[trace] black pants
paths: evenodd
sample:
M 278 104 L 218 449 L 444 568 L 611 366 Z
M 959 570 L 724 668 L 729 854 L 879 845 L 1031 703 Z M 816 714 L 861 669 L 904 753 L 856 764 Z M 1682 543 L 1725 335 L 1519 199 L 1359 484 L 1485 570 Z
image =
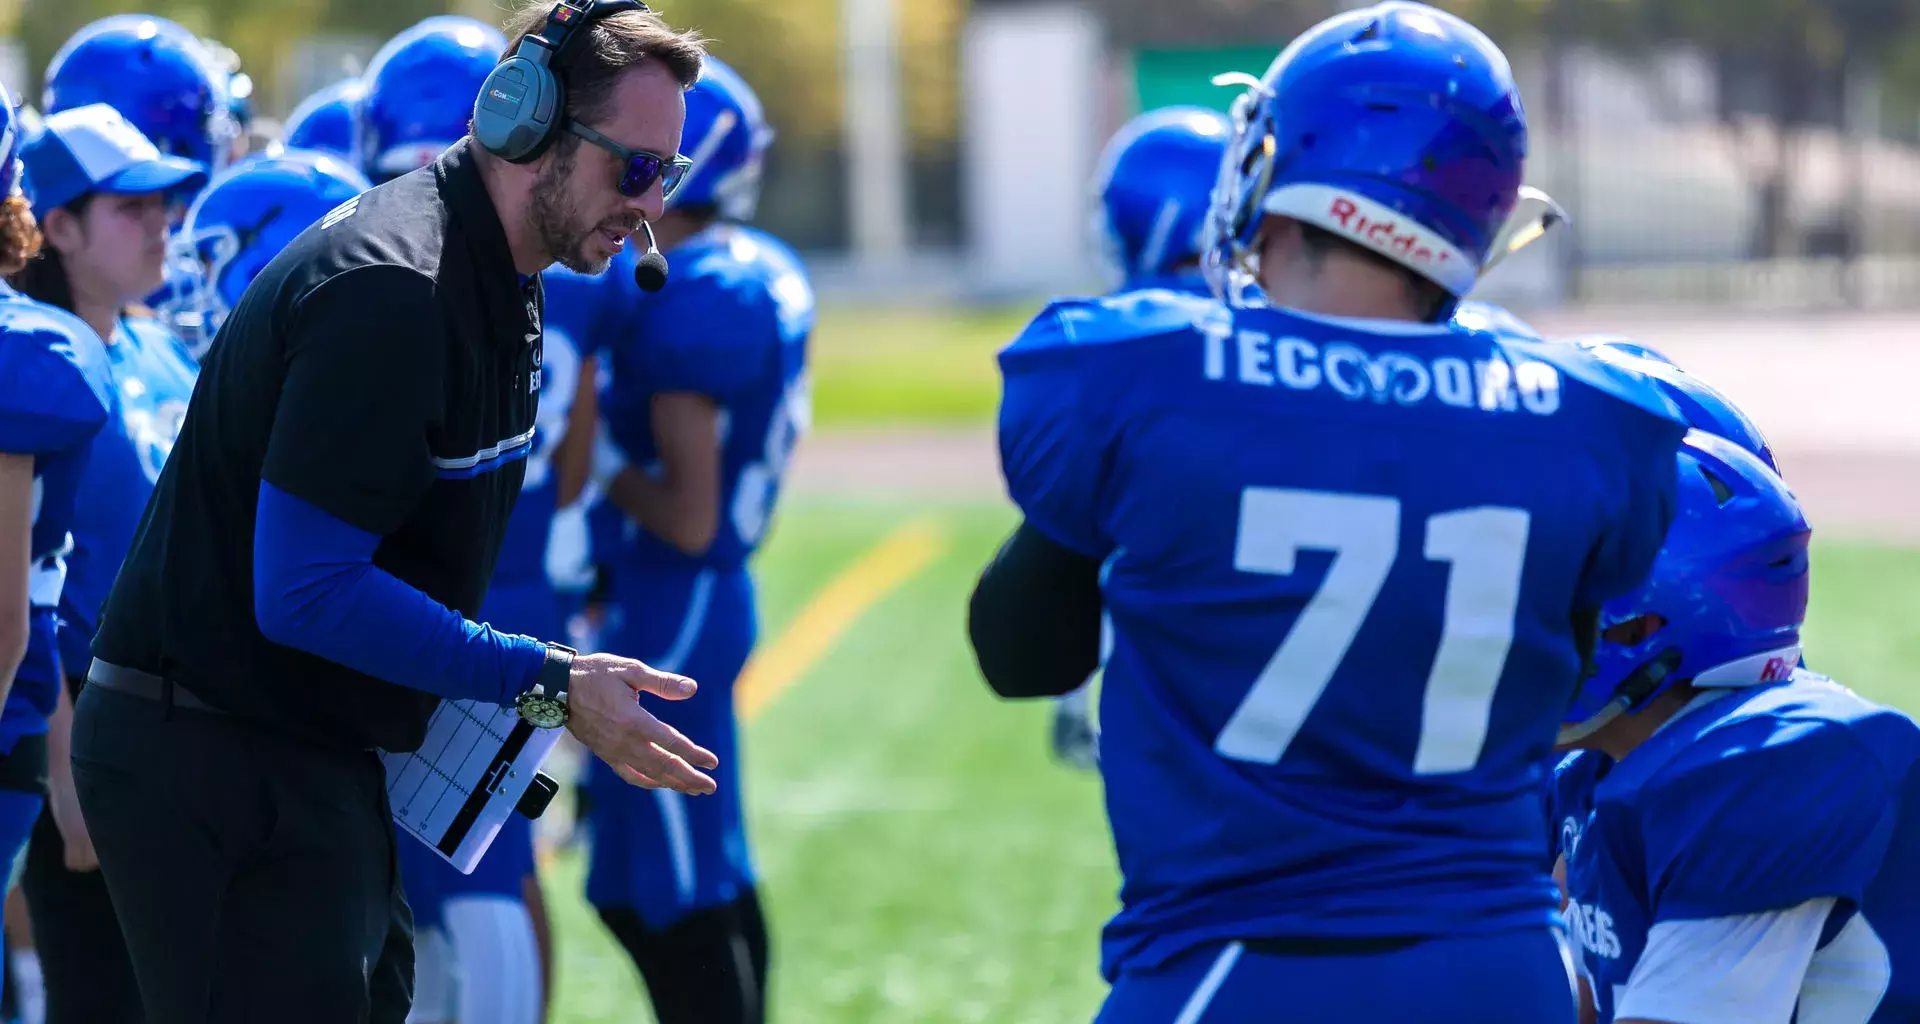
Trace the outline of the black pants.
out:
M 732 903 L 691 913 L 665 930 L 651 930 L 634 908 L 598 907 L 599 916 L 642 974 L 659 1024 L 760 1024 L 766 1020 L 765 996 L 769 953 L 768 932 L 756 891 L 750 890 Z
M 110 1021 L 138 1024 L 144 1019 L 137 984 L 107 886 L 100 871 L 69 872 L 64 863 L 64 841 L 48 809 L 37 820 L 29 843 L 22 885 L 30 916 L 35 947 L 42 967 L 46 996 L 46 1024 L 87 1024 Z
M 196 1024 L 249 1021 L 403 1024 L 412 997 L 412 923 L 399 883 L 382 766 L 374 752 L 322 749 L 223 715 L 176 707 L 88 685 L 76 703 L 72 745 L 76 788 L 126 942 L 149 1024 Z

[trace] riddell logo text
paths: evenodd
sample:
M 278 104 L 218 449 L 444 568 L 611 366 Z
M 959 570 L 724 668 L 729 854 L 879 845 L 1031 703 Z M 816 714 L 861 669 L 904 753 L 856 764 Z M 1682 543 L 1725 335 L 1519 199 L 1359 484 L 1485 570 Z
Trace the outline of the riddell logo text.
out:
M 1787 679 L 1792 674 L 1793 667 L 1786 658 L 1774 657 L 1768 660 L 1760 675 L 1760 682 L 1772 682 Z
M 1345 198 L 1333 198 L 1327 213 L 1347 235 L 1381 251 L 1415 263 L 1445 265 L 1451 260 L 1451 254 L 1443 250 L 1437 251 L 1415 229 L 1402 233 L 1398 220 L 1374 220 L 1363 213 L 1354 202 Z

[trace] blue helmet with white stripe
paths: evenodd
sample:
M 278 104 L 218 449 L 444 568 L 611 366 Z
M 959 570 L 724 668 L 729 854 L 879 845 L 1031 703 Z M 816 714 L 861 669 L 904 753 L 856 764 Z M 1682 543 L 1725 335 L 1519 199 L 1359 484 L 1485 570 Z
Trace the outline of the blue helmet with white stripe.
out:
M 1232 126 L 1225 116 L 1206 108 L 1183 106 L 1153 110 L 1134 117 L 1109 141 L 1100 159 L 1093 188 L 1097 201 L 1095 224 L 1102 256 L 1110 272 L 1131 286 L 1141 279 L 1168 276 L 1184 266 L 1198 266 L 1212 189 L 1219 174 Z
M 1432 281 L 1456 298 L 1473 289 L 1520 197 L 1529 138 L 1526 119 L 1508 60 L 1493 42 L 1463 19 L 1423 4 L 1395 0 L 1331 17 L 1303 34 L 1278 55 L 1261 79 L 1231 74 L 1216 81 L 1249 86 L 1233 105 L 1233 131 L 1209 215 L 1207 269 L 1217 295 L 1232 298 L 1234 276 L 1251 274 L 1263 222 L 1270 215 L 1289 218 L 1364 247 Z M 1452 314 L 1450 302 L 1436 312 L 1442 319 Z
M 241 162 L 211 183 L 191 206 L 176 242 L 203 271 L 204 286 L 196 300 L 198 330 L 182 332 L 195 355 L 204 350 L 248 286 L 267 264 L 300 234 L 331 211 L 371 186 L 361 173 L 337 156 L 321 152 L 289 149 L 272 156 L 255 156 Z
M 496 65 L 509 44 L 499 29 L 460 14 L 431 16 L 392 38 L 375 54 L 364 75 L 366 88 L 358 109 L 356 151 L 359 167 L 375 183 L 386 181 L 432 162 L 442 151 L 464 137 L 482 84 Z
M 356 77 L 335 82 L 316 91 L 301 101 L 288 116 L 284 131 L 284 144 L 289 148 L 324 151 L 350 161 L 355 159 L 355 126 L 358 115 L 357 105 L 365 92 L 364 80 Z
M 1563 718 L 1559 742 L 1576 743 L 1619 715 L 1640 710 L 1660 694 L 1683 682 L 1702 688 L 1748 686 L 1786 679 L 1801 662 L 1801 636 L 1809 595 L 1808 523 L 1790 490 L 1763 461 L 1736 442 L 1696 429 L 1690 432 L 1677 454 L 1678 484 L 1675 517 L 1646 583 L 1637 592 L 1604 605 L 1593 663 Z
M 164 153 L 196 161 L 214 172 L 224 166 L 240 130 L 233 117 L 229 72 L 192 32 L 167 19 L 139 13 L 105 17 L 81 29 L 56 52 L 47 69 L 42 104 L 45 115 L 98 103 L 110 105 Z
M 712 208 L 720 218 L 733 221 L 751 220 L 759 201 L 764 156 L 775 136 L 758 96 L 733 68 L 711 55 L 705 58 L 699 78 L 685 95 L 686 114 L 681 149 L 694 165 L 666 205 L 670 208 Z

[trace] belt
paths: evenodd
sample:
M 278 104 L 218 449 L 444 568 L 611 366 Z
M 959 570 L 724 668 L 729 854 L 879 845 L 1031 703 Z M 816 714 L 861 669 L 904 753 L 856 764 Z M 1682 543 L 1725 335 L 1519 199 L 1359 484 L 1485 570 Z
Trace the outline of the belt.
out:
M 105 689 L 157 702 L 169 707 L 181 707 L 214 714 L 228 714 L 221 709 L 207 703 L 172 681 L 150 673 L 93 659 L 88 669 L 87 683 Z

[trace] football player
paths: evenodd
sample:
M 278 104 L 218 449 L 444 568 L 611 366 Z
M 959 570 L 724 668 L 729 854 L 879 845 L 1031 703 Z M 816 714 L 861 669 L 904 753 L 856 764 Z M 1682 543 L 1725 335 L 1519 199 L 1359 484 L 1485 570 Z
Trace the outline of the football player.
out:
M 465 135 L 480 88 L 508 45 L 499 29 L 462 15 L 438 15 L 426 18 L 392 38 L 376 52 L 363 76 L 365 89 L 356 106 L 357 121 L 355 147 L 361 170 L 376 184 L 424 166 Z
M 356 160 L 355 131 L 358 117 L 357 106 L 365 90 L 364 83 L 358 76 L 335 82 L 316 91 L 295 107 L 288 117 L 284 131 L 286 147 L 320 150 L 347 160 Z
M 226 168 L 241 132 L 234 115 L 231 72 L 191 31 L 165 18 L 142 14 L 119 14 L 100 19 L 80 29 L 58 50 L 48 65 L 41 107 L 44 116 L 93 103 L 109 104 L 165 154 L 199 162 L 213 175 Z M 184 195 L 180 215 L 194 196 Z
M 1556 772 L 1553 808 L 1568 900 L 1567 916 L 1578 943 L 1586 1013 L 1602 1024 L 1712 1024 L 1787 1020 L 1885 1022 L 1920 1019 L 1920 726 L 1903 713 L 1876 704 L 1801 666 L 1801 632 L 1809 593 L 1808 524 L 1787 486 L 1747 446 L 1695 431 L 1680 455 L 1680 511 L 1650 580 L 1638 592 L 1605 605 L 1594 673 L 1585 681 L 1560 733 L 1564 745 L 1579 748 Z
M 530 1024 L 540 1019 L 546 1001 L 545 968 L 550 963 L 545 912 L 538 885 L 531 821 L 513 813 L 473 872 L 462 874 L 419 841 L 402 835 L 397 846 L 402 879 L 420 933 L 411 1024 Z M 345 103 L 356 116 L 354 147 L 360 167 L 376 185 L 426 165 L 465 134 L 481 85 L 508 45 L 496 28 L 462 15 L 440 15 L 424 19 L 384 43 L 368 65 L 357 101 L 347 85 L 332 102 Z M 503 631 L 558 636 L 564 629 L 543 563 L 558 492 L 577 471 L 584 480 L 586 456 L 571 453 L 591 440 L 591 432 L 572 432 L 569 408 L 579 379 L 579 358 L 562 331 L 548 331 L 542 352 L 541 396 L 536 446 L 480 618 Z
M 1001 461 L 1009 490 L 1026 518 L 976 585 L 968 624 L 983 675 L 1003 697 L 1054 696 L 1078 686 L 1098 661 L 1101 609 L 1113 623 L 1101 701 L 1101 767 L 1123 882 L 1120 909 L 1103 936 L 1103 973 L 1112 983 L 1102 1022 L 1323 1020 L 1572 1022 L 1576 1008 L 1542 843 L 1544 774 L 1556 729 L 1578 682 L 1601 605 L 1644 581 L 1672 516 L 1681 416 L 1648 380 L 1574 346 L 1454 321 L 1455 306 L 1490 262 L 1538 232 L 1509 230 L 1522 193 L 1527 124 L 1506 58 L 1466 21 L 1422 4 L 1391 2 L 1335 16 L 1296 39 L 1234 105 L 1233 132 L 1210 208 L 1207 269 L 1223 304 L 1156 290 L 1054 304 L 1002 353 Z
M 805 268 L 785 244 L 747 225 L 758 202 L 762 162 L 773 137 L 758 97 L 732 68 L 709 56 L 700 80 L 687 92 L 683 150 L 694 162 L 655 230 L 672 264 L 672 282 L 656 295 L 641 291 L 632 275 L 640 253 L 631 249 L 616 260 L 594 323 L 580 329 L 603 347 L 611 380 L 602 394 L 602 416 L 616 471 L 605 486 L 620 519 L 594 551 L 609 567 L 610 601 L 618 609 L 602 632 L 608 648 L 654 659 L 651 663 L 702 679 L 700 692 L 674 707 L 670 723 L 720 756 L 724 775 L 710 800 L 637 789 L 596 763 L 588 779 L 591 862 L 586 895 L 642 973 L 661 1024 L 763 1021 L 768 943 L 744 826 L 732 687 L 756 640 L 754 585 L 746 563 L 767 533 L 789 460 L 810 416 L 805 364 L 816 304 Z M 550 301 L 551 318 L 565 322 L 568 315 Z
M 1115 293 L 1163 287 L 1197 296 L 1211 296 L 1211 287 L 1201 269 L 1202 243 L 1210 194 L 1219 171 L 1231 125 L 1221 113 L 1199 107 L 1169 107 L 1146 112 L 1127 122 L 1106 145 L 1094 180 L 1095 230 L 1105 271 L 1120 284 Z M 1054 754 L 1065 763 L 1082 768 L 1097 767 L 1097 726 L 1093 717 L 1090 682 L 1056 701 L 1051 735 Z
M 0 856 L 16 864 L 43 806 L 49 766 L 48 722 L 64 702 L 58 620 L 81 482 L 95 438 L 107 422 L 115 392 L 108 357 L 97 331 L 68 311 L 27 298 L 8 284 L 0 284 L 0 537 L 0 697 Z M 0 273 L 17 276 L 41 250 L 43 239 L 34 210 L 23 193 L 22 134 L 12 100 L 0 88 Z M 15 970 L 29 982 L 36 971 Z
M 342 158 L 320 151 L 287 148 L 274 155 L 251 156 L 219 177 L 195 201 L 177 237 L 177 258 L 193 261 L 204 290 L 192 297 L 194 329 L 181 337 L 197 358 L 204 354 L 224 320 L 259 272 L 306 228 L 371 186 L 363 176 Z
M 533 821 L 511 813 L 487 853 L 469 874 L 454 870 L 417 841 L 402 837 L 402 869 L 423 939 L 418 959 L 413 1024 L 536 1024 L 549 1000 L 552 957 L 547 915 L 537 873 Z M 537 371 L 540 395 L 532 450 L 528 456 L 521 492 L 507 525 L 499 558 L 478 618 L 501 631 L 537 636 L 566 636 L 566 618 L 550 565 L 560 512 L 580 499 L 589 476 L 596 417 L 594 363 L 583 356 L 572 335 L 549 315 Z M 566 285 L 552 285 L 555 274 L 576 277 L 556 266 L 545 272 L 549 311 L 557 298 L 565 305 Z

